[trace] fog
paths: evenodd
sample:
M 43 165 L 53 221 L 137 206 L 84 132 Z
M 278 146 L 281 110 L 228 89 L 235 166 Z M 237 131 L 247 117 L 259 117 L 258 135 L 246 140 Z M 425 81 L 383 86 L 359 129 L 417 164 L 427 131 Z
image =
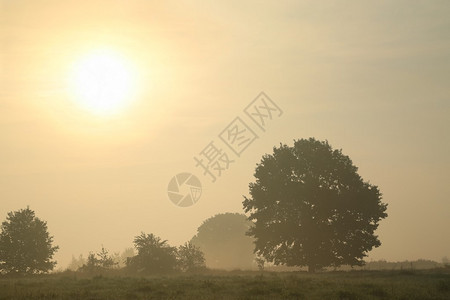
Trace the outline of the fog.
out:
M 423 2 L 419 1 L 371 2 L 367 1 L 275 2 L 245 1 L 208 2 L 202 1 L 91 1 L 82 4 L 78 1 L 0 1 L 0 220 L 9 212 L 30 206 L 42 220 L 47 221 L 49 231 L 60 248 L 56 254 L 57 268 L 65 269 L 74 257 L 101 250 L 102 245 L 114 253 L 133 247 L 133 239 L 142 232 L 153 233 L 176 247 L 191 240 L 204 220 L 220 213 L 243 213 L 243 195 L 248 195 L 256 165 L 263 156 L 281 143 L 292 145 L 294 139 L 313 137 L 327 141 L 352 159 L 362 177 L 379 187 L 389 215 L 376 232 L 382 245 L 370 252 L 366 261 L 384 259 L 391 261 L 429 259 L 439 261 L 450 254 L 450 240 L 447 232 L 450 227 L 449 177 L 450 157 L 450 108 L 448 82 L 450 75 L 450 4 L 446 1 Z M 136 87 L 126 106 L 114 115 L 98 114 L 81 107 L 68 87 L 70 69 L 84 54 L 99 48 L 108 48 L 120 53 L 134 69 Z M 169 197 L 168 184 L 174 176 L 184 172 L 194 174 L 201 183 L 201 196 L 195 204 L 185 207 L 174 204 Z M 193 160 L 213 141 L 235 161 L 214 180 Z M 222 142 L 220 135 L 238 116 L 258 137 L 237 155 Z M 244 110 L 263 91 L 280 109 L 262 129 L 250 119 Z

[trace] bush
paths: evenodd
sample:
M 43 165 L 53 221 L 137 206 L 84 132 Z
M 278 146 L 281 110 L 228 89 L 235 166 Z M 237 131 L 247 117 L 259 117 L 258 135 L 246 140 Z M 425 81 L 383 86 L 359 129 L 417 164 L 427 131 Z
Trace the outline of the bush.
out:
M 142 232 L 141 235 L 135 237 L 134 242 L 135 247 L 138 252 L 136 256 L 127 259 L 127 269 L 133 271 L 146 274 L 154 274 L 169 273 L 175 271 L 178 265 L 177 258 L 177 249 L 169 245 L 166 240 L 161 240 L 161 238 L 151 234 L 146 234 Z
M 203 252 L 197 247 L 191 243 L 188 242 L 178 248 L 178 256 L 179 266 L 183 271 L 188 272 L 193 272 L 203 270 L 205 269 L 205 260 Z
M 79 268 L 79 271 L 85 272 L 92 273 L 100 272 L 104 270 L 111 269 L 117 264 L 114 260 L 109 254 L 108 250 L 106 250 L 102 245 L 102 250 L 98 253 L 97 254 L 89 253 L 87 261 L 83 266 Z

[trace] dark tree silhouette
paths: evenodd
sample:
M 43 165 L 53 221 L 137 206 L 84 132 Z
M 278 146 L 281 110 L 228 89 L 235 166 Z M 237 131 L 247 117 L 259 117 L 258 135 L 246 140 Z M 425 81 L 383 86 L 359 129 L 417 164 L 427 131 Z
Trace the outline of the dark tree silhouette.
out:
M 255 252 L 274 264 L 284 264 L 290 266 L 307 266 L 310 273 L 321 267 L 345 265 L 362 265 L 367 252 L 381 244 L 374 232 L 378 226 L 378 222 L 387 216 L 386 211 L 387 205 L 381 202 L 381 194 L 378 187 L 363 181 L 349 157 L 342 154 L 341 150 L 333 150 L 329 143 L 310 139 L 295 140 L 293 148 L 283 144 L 278 148 L 274 147 L 272 155 L 264 155 L 255 172 L 256 182 L 249 184 L 250 198 L 244 197 L 243 205 L 246 213 L 250 213 L 249 219 L 255 222 L 255 226 L 249 230 L 249 235 L 255 237 Z
M 79 271 L 92 273 L 105 271 L 106 270 L 111 269 L 116 266 L 117 266 L 118 263 L 114 261 L 114 257 L 109 254 L 109 251 L 102 246 L 102 247 L 101 251 L 96 254 L 92 253 L 93 252 L 89 253 L 86 263 L 83 264 L 79 269 Z
M 188 242 L 178 248 L 178 257 L 179 263 L 181 270 L 188 272 L 192 272 L 199 271 L 205 269 L 205 260 L 203 252 L 197 247 L 190 242 Z
M 52 246 L 53 241 L 53 237 L 49 235 L 47 228 L 47 223 L 36 217 L 34 211 L 28 207 L 14 212 L 9 212 L 7 216 L 6 221 L 2 222 L 0 237 L 0 272 L 5 273 L 30 274 L 44 273 L 53 269 L 57 262 L 51 261 L 54 254 L 57 250 L 59 246 Z
M 161 238 L 151 234 L 146 234 L 142 232 L 140 235 L 135 237 L 134 242 L 135 247 L 138 253 L 136 256 L 127 259 L 127 267 L 131 270 L 148 274 L 155 274 L 168 273 L 174 271 L 178 267 L 177 258 L 177 251 L 176 247 L 171 247 L 166 240 L 161 240 Z
M 246 233 L 252 225 L 252 222 L 248 221 L 244 214 L 234 213 L 225 213 L 223 214 L 218 214 L 204 221 L 198 229 L 198 233 L 191 239 L 192 244 L 197 245 L 205 255 L 206 264 L 209 268 L 232 269 L 240 268 L 243 269 L 251 269 L 255 256 L 252 251 L 254 247 L 252 238 L 246 235 Z

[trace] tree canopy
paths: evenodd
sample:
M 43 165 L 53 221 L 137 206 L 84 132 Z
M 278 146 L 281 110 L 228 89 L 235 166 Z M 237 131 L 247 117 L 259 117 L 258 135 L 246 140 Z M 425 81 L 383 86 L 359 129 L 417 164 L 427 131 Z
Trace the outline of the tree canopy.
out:
M 179 245 L 177 255 L 179 262 L 180 269 L 184 271 L 191 272 L 200 271 L 205 269 L 205 260 L 203 252 L 197 247 L 190 242 L 187 242 L 183 245 Z
M 378 187 L 363 180 L 349 157 L 343 154 L 341 150 L 333 150 L 327 141 L 321 141 L 312 138 L 296 140 L 293 147 L 281 144 L 273 149 L 273 155 L 266 154 L 257 166 L 254 174 L 256 181 L 249 184 L 250 197 L 244 197 L 243 205 L 246 212 L 255 225 L 247 233 L 255 238 L 255 252 L 270 262 L 292 266 L 308 266 L 309 271 L 313 272 L 318 268 L 329 266 L 350 265 L 363 265 L 363 259 L 372 248 L 380 246 L 380 241 L 374 233 L 378 226 L 379 221 L 387 216 L 386 211 L 387 205 L 381 202 L 382 197 Z
M 27 208 L 8 213 L 6 221 L 2 222 L 0 237 L 0 272 L 5 273 L 30 274 L 44 273 L 53 269 L 56 263 L 52 259 L 54 254 L 57 250 L 59 246 L 53 246 L 53 237 L 49 235 L 46 222 L 41 220 L 35 216 L 35 212 L 28 207 Z
M 226 269 L 251 269 L 255 256 L 252 251 L 254 247 L 252 238 L 245 234 L 253 224 L 247 218 L 244 214 L 234 213 L 224 213 L 218 214 L 204 221 L 198 229 L 197 233 L 191 240 L 192 244 L 198 246 L 205 255 L 206 263 L 207 267 L 211 268 Z
M 128 259 L 127 267 L 135 271 L 150 274 L 155 274 L 168 273 L 174 271 L 178 267 L 177 254 L 177 248 L 169 245 L 166 240 L 163 240 L 159 237 L 153 234 L 146 234 L 142 232 L 140 235 L 135 237 L 134 244 L 137 251 L 137 255 Z

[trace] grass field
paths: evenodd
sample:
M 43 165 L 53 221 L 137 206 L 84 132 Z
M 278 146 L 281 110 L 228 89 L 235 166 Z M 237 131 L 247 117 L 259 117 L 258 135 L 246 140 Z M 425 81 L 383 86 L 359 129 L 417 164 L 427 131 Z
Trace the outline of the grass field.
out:
M 301 272 L 246 272 L 242 271 L 226 272 L 213 272 L 209 274 L 195 275 L 182 275 L 143 277 L 108 275 L 89 276 L 70 272 L 21 278 L 12 278 L 0 277 L 0 299 L 186 299 L 350 299 L 446 299 L 450 299 L 450 271 L 443 269 L 433 270 L 373 271 L 331 272 L 312 274 Z

